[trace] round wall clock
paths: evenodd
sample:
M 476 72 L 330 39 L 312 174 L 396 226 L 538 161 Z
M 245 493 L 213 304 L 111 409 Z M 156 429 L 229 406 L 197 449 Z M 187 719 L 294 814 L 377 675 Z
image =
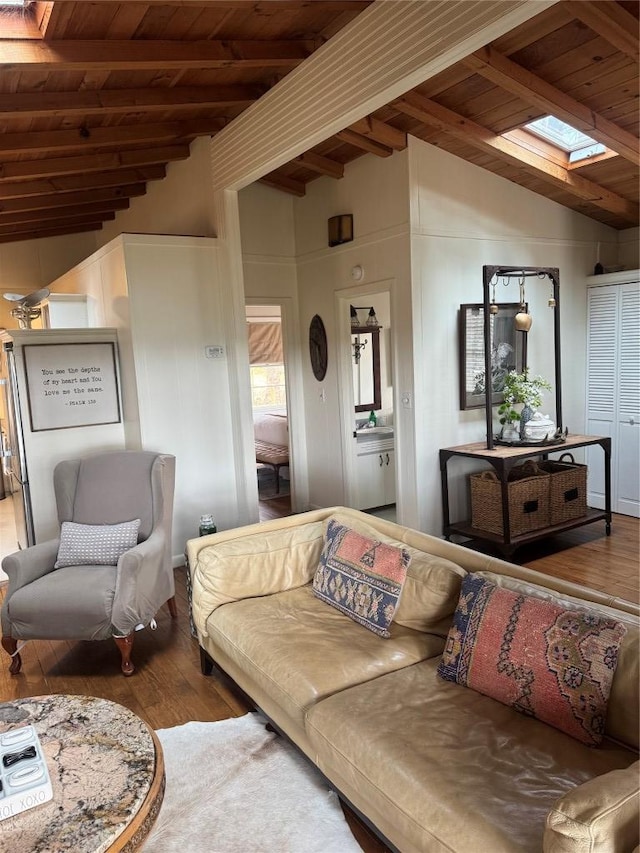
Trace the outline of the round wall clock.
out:
M 311 321 L 309 329 L 309 347 L 311 364 L 314 376 L 318 381 L 322 381 L 326 375 L 327 367 L 327 341 L 325 328 L 322 319 L 316 313 Z

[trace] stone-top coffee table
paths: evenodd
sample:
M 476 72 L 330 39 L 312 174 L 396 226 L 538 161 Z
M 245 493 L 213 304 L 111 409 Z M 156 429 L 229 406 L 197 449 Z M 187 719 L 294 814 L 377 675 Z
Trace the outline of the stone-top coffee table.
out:
M 130 710 L 110 701 L 92 697 L 65 695 L 50 695 L 16 700 L 0 705 L 0 733 L 26 725 L 33 725 L 39 737 L 52 782 L 53 799 L 0 822 L 0 850 L 15 853 L 109 853 L 134 851 L 141 846 L 155 820 L 163 799 L 165 778 L 161 747 L 153 731 Z

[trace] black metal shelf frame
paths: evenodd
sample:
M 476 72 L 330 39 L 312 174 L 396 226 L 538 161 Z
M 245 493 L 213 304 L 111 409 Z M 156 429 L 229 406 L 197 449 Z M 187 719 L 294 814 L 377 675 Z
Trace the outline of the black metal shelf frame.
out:
M 494 449 L 492 401 L 492 388 L 489 379 L 491 372 L 492 339 L 490 305 L 490 286 L 494 278 L 536 278 L 540 280 L 550 279 L 553 286 L 553 297 L 555 301 L 554 314 L 554 350 L 555 374 L 556 427 L 562 431 L 561 372 L 560 318 L 560 296 L 559 269 L 548 267 L 506 266 L 484 265 L 483 269 L 484 329 L 485 383 L 485 404 L 487 435 L 487 449 Z M 528 332 L 520 332 L 525 336 Z

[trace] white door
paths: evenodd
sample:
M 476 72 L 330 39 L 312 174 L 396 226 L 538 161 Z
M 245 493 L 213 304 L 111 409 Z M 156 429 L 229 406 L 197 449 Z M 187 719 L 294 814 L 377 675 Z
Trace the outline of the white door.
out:
M 588 293 L 587 368 L 587 434 L 612 437 L 612 511 L 640 518 L 640 284 L 636 281 L 622 284 L 592 287 Z M 597 508 L 605 508 L 604 471 L 601 448 L 588 448 L 587 461 L 589 466 L 587 504 Z
M 619 347 L 619 362 L 618 403 L 616 415 L 618 452 L 616 470 L 617 478 L 616 487 L 613 493 L 613 509 L 620 513 L 640 518 L 640 283 L 622 285 L 619 301 L 619 320 L 620 324 Z

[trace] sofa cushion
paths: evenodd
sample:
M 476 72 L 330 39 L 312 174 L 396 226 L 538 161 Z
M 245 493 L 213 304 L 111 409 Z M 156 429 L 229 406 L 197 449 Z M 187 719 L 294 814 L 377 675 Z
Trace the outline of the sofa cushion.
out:
M 327 527 L 323 549 L 313 582 L 313 591 L 318 598 L 341 612 L 362 626 L 384 638 L 389 638 L 389 627 L 393 619 L 406 576 L 407 568 L 411 558 L 407 551 L 365 536 L 330 519 Z
M 639 816 L 640 806 L 640 762 L 636 762 L 626 769 L 615 770 L 586 782 L 570 791 L 555 804 L 547 817 L 543 849 L 549 853 L 593 853 L 609 851 L 630 851 L 638 844 L 640 832 Z
M 306 727 L 320 770 L 358 807 L 367 806 L 367 814 L 384 833 L 388 826 L 397 847 L 409 851 L 464 850 L 497 853 L 540 853 L 546 817 L 555 802 L 574 787 L 611 770 L 627 767 L 637 758 L 632 752 L 605 739 L 600 749 L 592 749 L 573 738 L 488 697 L 437 677 L 437 660 L 430 659 L 351 688 L 318 702 L 307 712 Z
M 468 575 L 463 581 L 460 597 L 438 672 L 442 678 L 474 689 L 539 719 L 591 745 L 599 745 L 604 734 L 607 705 L 620 643 L 626 629 L 617 621 L 600 617 L 589 611 L 563 608 L 551 602 L 502 588 L 484 578 Z
M 476 576 L 487 578 L 499 586 L 534 596 L 567 608 L 588 608 L 592 611 L 605 617 L 622 622 L 627 630 L 619 650 L 617 666 L 610 692 L 605 730 L 608 737 L 618 740 L 636 749 L 640 747 L 640 704 L 638 700 L 638 685 L 640 681 L 640 621 L 637 616 L 594 602 L 586 602 L 582 599 L 519 579 L 486 571 L 476 572 Z
M 140 519 L 114 524 L 84 524 L 68 521 L 62 522 L 57 559 L 54 565 L 56 569 L 69 566 L 116 565 L 121 555 L 137 545 Z
M 312 578 L 317 566 L 323 542 L 323 527 L 321 521 L 288 526 L 265 535 L 262 531 L 234 538 L 226 538 L 227 532 L 212 536 L 212 544 L 201 549 L 192 570 L 192 613 L 198 631 L 206 637 L 207 618 L 220 605 L 243 598 L 268 595 L 307 584 Z
M 248 599 L 224 605 L 213 612 L 207 621 L 208 637 L 269 693 L 295 722 L 302 727 L 304 710 L 317 701 L 338 691 L 431 656 L 441 654 L 444 639 L 392 624 L 390 639 L 383 639 L 358 625 L 335 609 L 327 606 L 314 596 L 311 585 L 259 599 Z
M 337 512 L 325 521 L 325 530 L 331 520 L 355 530 L 365 536 L 405 550 L 410 554 L 411 558 L 399 603 L 394 616 L 394 623 L 421 631 L 436 631 L 446 635 L 450 621 L 458 600 L 462 578 L 466 575 L 466 571 L 455 563 L 445 558 L 427 553 L 383 533 L 354 514 Z M 405 529 L 397 524 L 397 529 L 400 533 Z

